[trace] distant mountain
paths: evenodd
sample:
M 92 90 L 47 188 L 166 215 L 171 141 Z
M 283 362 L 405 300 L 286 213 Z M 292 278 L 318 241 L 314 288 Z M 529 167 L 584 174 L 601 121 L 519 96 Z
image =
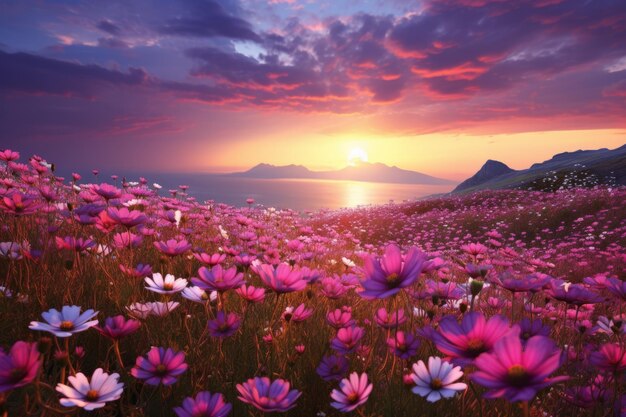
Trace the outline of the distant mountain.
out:
M 356 181 L 413 184 L 442 185 L 453 185 L 455 182 L 431 176 L 418 172 L 401 169 L 395 166 L 390 166 L 380 163 L 370 163 L 362 162 L 352 166 L 348 166 L 340 170 L 328 171 L 312 171 L 301 165 L 296 165 L 276 166 L 262 163 L 244 172 L 226 174 L 230 176 L 255 178 L 264 179 L 276 179 L 280 178 L 303 179 L 347 180 Z
M 452 192 L 459 192 L 471 188 L 476 187 L 486 182 L 502 175 L 516 172 L 505 164 L 501 162 L 493 160 L 488 160 L 475 175 L 464 181 L 455 188 Z
M 547 161 L 533 164 L 530 168 L 522 170 L 512 170 L 505 165 L 496 161 L 489 161 L 473 176 L 459 185 L 452 193 L 465 193 L 485 189 L 506 189 L 517 188 L 550 191 L 577 186 L 592 186 L 597 184 L 618 185 L 626 185 L 626 144 L 618 148 L 611 150 L 605 148 L 596 150 L 581 150 L 557 154 Z

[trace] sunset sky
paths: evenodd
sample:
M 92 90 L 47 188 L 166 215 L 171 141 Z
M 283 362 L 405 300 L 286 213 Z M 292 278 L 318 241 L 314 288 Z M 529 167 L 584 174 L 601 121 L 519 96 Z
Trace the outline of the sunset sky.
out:
M 456 180 L 472 175 L 487 159 L 497 159 L 520 169 L 564 151 L 622 146 L 626 141 L 626 0 L 365 0 L 310 0 L 14 1 L 0 0 L 0 147 L 18 150 L 26 157 L 36 153 L 59 165 L 73 168 L 157 172 L 220 172 L 245 169 L 258 163 L 302 164 L 314 170 L 344 167 L 353 149 L 363 149 L 371 160 Z

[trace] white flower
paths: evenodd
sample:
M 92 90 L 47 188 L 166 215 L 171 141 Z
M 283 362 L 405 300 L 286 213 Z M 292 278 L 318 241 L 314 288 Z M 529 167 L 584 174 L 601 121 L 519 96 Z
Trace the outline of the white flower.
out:
M 455 395 L 457 391 L 462 391 L 467 389 L 467 385 L 456 381 L 464 375 L 460 366 L 453 367 L 450 363 L 443 361 L 438 357 L 429 357 L 428 362 L 428 369 L 422 360 L 413 365 L 413 372 L 411 376 L 416 385 L 412 388 L 412 392 L 426 398 L 428 402 L 435 402 L 442 398 L 449 398 Z
M 69 376 L 68 380 L 71 386 L 66 385 L 59 383 L 55 390 L 66 397 L 60 399 L 61 406 L 70 407 L 75 406 L 83 408 L 88 411 L 104 407 L 106 402 L 118 400 L 122 396 L 124 384 L 119 381 L 119 374 L 115 373 L 110 375 L 104 372 L 102 368 L 99 368 L 94 371 L 90 382 L 84 374 L 79 372 L 74 376 Z
M 182 213 L 180 210 L 176 210 L 174 214 L 174 217 L 177 228 L 180 224 L 180 222 L 182 218 Z
M 151 314 L 153 315 L 162 317 L 168 314 L 179 306 L 178 302 L 170 301 L 166 303 L 160 302 L 155 302 L 151 303 Z
M 353 261 L 345 257 L 342 257 L 341 259 L 343 263 L 346 267 L 355 267 L 356 265 Z
M 222 238 L 227 239 L 229 239 L 229 236 L 227 232 L 222 226 L 223 225 L 219 225 L 220 235 L 221 233 Z
M 161 273 L 153 273 L 152 278 L 148 277 L 145 278 L 145 282 L 147 283 L 146 289 L 155 292 L 162 294 L 172 294 L 177 293 L 181 291 L 187 286 L 188 282 L 185 278 L 177 278 L 171 274 L 167 274 L 164 279 Z
M 162 186 L 161 185 L 157 183 L 153 183 L 153 187 L 156 189 L 162 189 Z
M 91 309 L 87 310 L 83 314 L 80 313 L 81 307 L 77 306 L 63 306 L 61 312 L 55 309 L 42 313 L 42 317 L 47 323 L 32 321 L 29 326 L 30 330 L 47 331 L 58 337 L 67 337 L 71 336 L 75 333 L 81 332 L 90 328 L 98 324 L 98 320 L 89 320 L 96 316 L 98 312 Z
M 185 298 L 191 301 L 200 303 L 204 303 L 208 301 L 214 302 L 217 298 L 217 291 L 212 291 L 209 296 L 204 290 L 199 287 L 195 286 L 190 286 L 192 287 L 187 287 L 183 290 L 181 295 Z
M 142 199 L 132 199 L 123 203 L 124 206 L 127 207 L 138 206 L 143 205 L 143 206 L 147 205 L 147 201 Z

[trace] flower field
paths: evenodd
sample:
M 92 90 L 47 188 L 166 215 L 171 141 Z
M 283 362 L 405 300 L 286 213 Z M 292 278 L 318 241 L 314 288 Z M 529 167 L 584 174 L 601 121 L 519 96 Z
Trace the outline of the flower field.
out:
M 263 207 L 249 199 L 242 208 L 195 200 L 184 185 L 169 192 L 141 177 L 136 183 L 120 178 L 55 177 L 54 167 L 38 156 L 23 161 L 17 151 L 0 152 L 0 368 L 0 416 L 51 416 L 62 415 L 218 417 L 283 413 L 287 416 L 335 416 L 350 413 L 362 416 L 626 416 L 626 188 L 568 188 L 551 193 L 518 190 L 490 191 L 399 204 L 307 213 Z

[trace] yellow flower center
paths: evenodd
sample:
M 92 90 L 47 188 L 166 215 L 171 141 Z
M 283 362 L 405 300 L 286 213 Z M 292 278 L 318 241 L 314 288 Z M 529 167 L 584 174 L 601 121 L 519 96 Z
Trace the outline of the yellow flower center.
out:
M 87 391 L 85 398 L 89 401 L 95 401 L 99 398 L 99 394 L 97 390 L 92 390 L 94 389 Z
M 60 325 L 59 327 L 61 330 L 68 331 L 73 329 L 74 327 L 74 323 L 71 321 L 63 321 Z

